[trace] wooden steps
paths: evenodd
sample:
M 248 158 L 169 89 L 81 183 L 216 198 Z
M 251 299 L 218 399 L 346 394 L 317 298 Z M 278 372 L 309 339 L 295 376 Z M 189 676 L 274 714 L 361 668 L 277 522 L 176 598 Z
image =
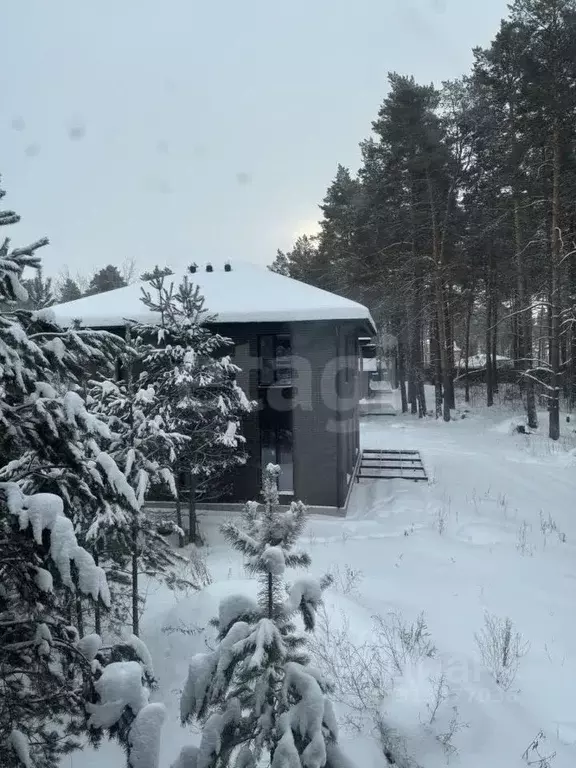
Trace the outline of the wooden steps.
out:
M 411 480 L 415 482 L 428 480 L 426 473 L 419 451 L 414 450 L 380 449 L 365 449 L 362 453 L 361 461 L 356 477 L 357 483 L 362 479 L 398 479 Z

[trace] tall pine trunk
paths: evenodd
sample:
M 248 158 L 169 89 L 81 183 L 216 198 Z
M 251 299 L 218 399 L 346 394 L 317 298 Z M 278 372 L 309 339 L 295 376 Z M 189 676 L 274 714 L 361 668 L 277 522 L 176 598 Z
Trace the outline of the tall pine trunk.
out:
M 470 347 L 471 323 L 474 304 L 474 292 L 473 287 L 470 287 L 466 310 L 465 344 L 464 354 L 465 352 L 465 402 L 470 403 L 470 392 L 469 369 Z
M 132 542 L 131 565 L 132 595 L 131 594 L 132 606 L 132 631 L 135 636 L 139 636 L 139 553 L 138 544 L 139 526 L 137 522 L 134 522 L 132 528 Z
M 527 284 L 523 247 L 522 231 L 519 202 L 515 199 L 514 208 L 514 220 L 516 259 L 516 283 L 518 302 L 517 312 L 515 316 L 517 324 L 517 335 L 518 341 L 517 356 L 521 373 L 520 388 L 525 397 L 525 403 L 528 427 L 535 430 L 538 426 L 535 389 L 531 371 L 533 365 L 533 339 L 531 302 L 526 288 Z
M 407 413 L 408 409 L 408 403 L 406 389 L 406 379 L 405 356 L 405 346 L 402 337 L 402 333 L 400 333 L 398 340 L 398 371 L 402 413 Z
M 552 211 L 550 293 L 550 355 L 551 383 L 549 417 L 549 437 L 554 440 L 558 440 L 560 436 L 560 346 L 561 342 L 560 309 L 560 285 L 559 276 L 561 252 L 560 227 L 559 215 L 560 211 L 560 138 L 557 122 L 553 131 L 553 148 Z
M 432 250 L 434 266 L 434 294 L 438 333 L 439 354 L 442 382 L 443 405 L 442 410 L 443 420 L 448 423 L 451 419 L 449 394 L 450 388 L 450 377 L 446 330 L 446 313 L 444 289 L 444 269 L 443 248 L 440 242 L 432 181 L 429 170 L 427 170 L 426 175 L 429 198 L 432 238 Z
M 499 388 L 498 357 L 498 297 L 496 292 L 492 302 L 492 319 L 491 323 L 492 333 L 492 370 L 493 392 L 498 394 Z
M 442 372 L 440 358 L 440 347 L 438 339 L 438 322 L 436 316 L 431 325 L 432 336 L 431 337 L 431 363 L 434 377 L 435 399 L 435 415 L 437 419 L 442 418 L 443 391 L 442 390 Z
M 486 403 L 488 407 L 493 406 L 494 402 L 493 375 L 492 347 L 492 308 L 493 298 L 492 294 L 491 263 L 491 254 L 487 261 L 485 282 L 486 288 L 486 301 L 485 346 L 486 368 Z
M 189 543 L 198 543 L 198 524 L 197 519 L 196 496 L 197 487 L 196 480 L 196 476 L 190 468 L 189 481 L 188 517 L 188 523 L 189 529 L 188 534 L 188 539 Z
M 175 501 L 176 522 L 181 532 L 183 528 L 182 505 L 181 484 L 180 480 L 181 472 L 177 471 L 178 477 L 176 483 L 177 489 L 176 487 L 177 493 Z M 179 547 L 181 548 L 185 545 L 185 540 L 183 534 L 179 532 L 178 536 L 179 542 Z
M 446 333 L 446 338 L 449 374 L 447 382 L 448 387 L 447 394 L 450 409 L 455 409 L 456 405 L 455 398 L 454 375 L 455 366 L 454 345 L 453 319 L 452 314 L 452 304 L 448 298 L 445 305 Z M 450 294 L 450 288 L 446 293 Z

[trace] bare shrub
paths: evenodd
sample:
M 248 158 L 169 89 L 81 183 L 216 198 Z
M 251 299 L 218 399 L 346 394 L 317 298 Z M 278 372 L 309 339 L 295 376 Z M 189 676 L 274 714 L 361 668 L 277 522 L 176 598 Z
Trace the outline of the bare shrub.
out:
M 379 716 L 381 705 L 393 685 L 394 678 L 404 672 L 406 665 L 434 655 L 436 650 L 430 640 L 428 629 L 422 613 L 413 624 L 405 622 L 400 614 L 392 613 L 385 619 L 380 616 L 373 616 L 374 625 L 372 638 L 360 644 L 354 643 L 350 638 L 350 624 L 347 617 L 341 612 L 341 627 L 335 628 L 325 607 L 318 612 L 316 633 L 311 642 L 311 649 L 321 672 L 332 681 L 334 688 L 333 698 L 346 706 L 348 713 L 345 723 L 354 730 L 360 730 L 366 717 L 375 722 Z
M 350 638 L 350 626 L 348 618 L 341 612 L 342 623 L 340 628 L 335 628 L 325 607 L 321 607 L 317 616 L 317 629 L 311 643 L 311 649 L 320 670 L 334 685 L 333 699 L 345 705 L 349 712 L 345 723 L 354 730 L 359 731 L 366 717 L 375 718 L 391 684 L 391 678 L 387 665 L 387 661 L 377 643 L 367 641 L 360 644 L 354 644 Z
M 353 568 L 347 563 L 342 569 L 337 565 L 330 569 L 329 574 L 335 587 L 344 595 L 358 594 L 358 588 L 363 579 L 363 574 L 361 570 Z
M 398 768 L 422 768 L 421 765 L 408 756 L 406 742 L 404 738 L 398 734 L 396 730 L 391 728 L 379 714 L 375 720 L 375 732 L 383 754 L 389 764 Z
M 528 540 L 528 534 L 531 529 L 527 522 L 523 520 L 518 530 L 516 547 L 519 553 L 523 556 L 532 556 L 533 550 Z
M 508 690 L 514 681 L 516 676 L 521 658 L 528 652 L 529 644 L 524 642 L 521 633 L 514 631 L 513 621 L 509 618 L 501 619 L 493 615 L 485 613 L 485 625 L 481 632 L 474 635 L 483 663 L 492 674 L 497 684 L 504 690 Z
M 432 702 L 427 702 L 426 706 L 429 713 L 429 723 L 430 725 L 435 721 L 438 711 L 444 702 L 450 696 L 450 690 L 446 679 L 446 675 L 442 674 L 439 678 L 430 678 L 429 680 L 432 685 L 433 697 Z
M 540 750 L 541 744 L 546 738 L 542 730 L 540 731 L 526 749 L 522 756 L 523 759 L 528 766 L 536 766 L 536 768 L 551 768 L 553 759 L 556 757 L 556 751 L 546 755 L 542 755 Z
M 326 609 L 322 607 L 318 613 L 317 630 L 312 640 L 312 651 L 320 672 L 333 683 L 332 698 L 345 706 L 344 725 L 358 733 L 371 726 L 388 763 L 399 768 L 423 768 L 408 755 L 406 739 L 386 722 L 383 710 L 387 696 L 393 689 L 396 679 L 406 673 L 407 668 L 434 656 L 437 648 L 432 644 L 423 613 L 412 623 L 405 621 L 399 613 L 391 613 L 385 617 L 374 616 L 373 634 L 371 639 L 357 645 L 350 638 L 350 621 L 341 611 L 341 625 L 336 629 Z M 452 740 L 457 733 L 468 726 L 459 719 L 458 710 L 454 706 L 452 717 L 442 732 L 437 732 L 439 711 L 451 695 L 446 675 L 442 674 L 437 678 L 429 678 L 432 688 L 431 700 L 426 704 L 427 712 L 426 720 L 420 722 L 425 731 L 440 744 L 448 761 L 457 751 Z
M 444 505 L 437 507 L 436 514 L 436 518 L 435 523 L 439 534 L 443 535 L 446 530 L 449 517 L 449 508 Z
M 452 709 L 453 713 L 448 725 L 447 730 L 442 733 L 436 735 L 436 739 L 441 745 L 445 753 L 447 761 L 452 757 L 457 754 L 457 749 L 453 743 L 454 736 L 461 731 L 469 727 L 469 724 L 461 722 L 458 709 L 455 705 Z
M 194 583 L 202 587 L 206 587 L 212 583 L 212 578 L 209 571 L 207 563 L 207 555 L 206 548 L 202 548 L 192 545 L 189 554 L 189 560 L 187 565 L 187 569 L 190 575 L 190 580 Z
M 559 530 L 556 522 L 549 512 L 547 519 L 544 515 L 542 509 L 540 512 L 540 526 L 541 532 L 544 538 L 544 549 L 546 546 L 549 535 L 556 535 L 561 543 L 566 543 L 566 534 Z
M 430 639 L 430 634 L 422 612 L 414 623 L 407 623 L 399 613 L 394 612 L 389 614 L 386 621 L 382 616 L 373 616 L 375 634 L 383 655 L 395 674 L 402 674 L 408 662 L 415 662 L 427 658 L 431 658 L 436 654 L 436 649 Z

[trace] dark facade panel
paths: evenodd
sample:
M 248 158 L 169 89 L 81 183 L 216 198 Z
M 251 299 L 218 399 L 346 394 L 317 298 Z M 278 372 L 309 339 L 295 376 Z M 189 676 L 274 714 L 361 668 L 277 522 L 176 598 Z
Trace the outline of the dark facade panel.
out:
M 295 489 L 297 497 L 309 505 L 328 506 L 338 506 L 338 477 L 337 454 L 338 403 L 335 382 L 337 355 L 335 323 L 297 323 L 292 326 L 292 333 L 294 354 L 302 361 L 302 368 L 296 387 L 294 421 Z
M 293 496 L 285 496 L 283 500 L 299 499 L 311 506 L 342 507 L 345 503 L 359 445 L 357 345 L 358 323 L 344 322 L 316 321 L 312 322 L 213 324 L 212 331 L 230 339 L 233 344 L 227 351 L 241 370 L 237 380 L 249 399 L 268 405 L 269 409 L 289 410 L 292 430 L 293 476 Z M 241 430 L 246 440 L 247 463 L 231 472 L 227 481 L 228 491 L 222 501 L 241 502 L 257 498 L 261 488 L 262 458 L 261 412 L 257 410 L 244 418 Z M 275 387 L 268 389 L 260 385 L 259 368 L 259 337 L 268 335 L 289 336 L 295 372 L 291 388 Z

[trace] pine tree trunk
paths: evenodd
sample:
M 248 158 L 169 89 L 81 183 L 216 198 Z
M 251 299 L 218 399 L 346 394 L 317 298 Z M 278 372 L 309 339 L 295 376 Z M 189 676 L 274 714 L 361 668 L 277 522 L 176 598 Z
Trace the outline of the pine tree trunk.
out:
M 405 357 L 404 344 L 399 334 L 398 345 L 398 366 L 399 382 L 401 398 L 401 405 L 403 414 L 408 412 L 408 405 L 406 389 L 406 380 Z
M 181 491 L 180 472 L 178 472 L 178 476 L 176 484 L 177 495 L 175 501 L 176 523 L 181 531 L 182 530 L 183 522 L 182 514 Z M 184 535 L 180 532 L 178 535 L 179 546 L 180 548 L 184 547 L 185 543 Z
M 408 389 L 407 387 L 408 402 L 411 414 L 415 415 L 418 409 L 417 400 L 416 362 L 414 332 L 414 317 L 410 317 L 410 308 L 407 307 L 405 323 L 407 342 L 405 346 L 407 361 L 407 367 Z M 410 307 L 414 310 L 414 303 L 411 301 Z
M 498 357 L 498 300 L 497 295 L 493 298 L 492 307 L 492 370 L 493 392 L 498 394 L 499 390 Z
M 418 410 L 419 418 L 424 418 L 427 414 L 427 409 L 424 376 L 424 360 L 423 337 L 423 324 L 420 323 L 417 341 L 418 345 L 418 357 L 417 386 Z
M 567 373 L 569 381 L 568 404 L 569 411 L 572 413 L 576 405 L 576 335 L 574 326 L 572 323 L 569 327 L 570 346 L 569 365 Z
M 198 527 L 197 520 L 196 497 L 196 477 L 192 470 L 190 470 L 189 481 L 188 517 L 188 526 L 189 524 L 188 539 L 189 543 L 198 543 Z
M 492 354 L 492 331 L 491 327 L 492 319 L 492 294 L 490 259 L 487 267 L 486 282 L 486 334 L 485 345 L 486 367 L 486 389 L 487 387 L 486 402 L 488 407 L 492 407 L 494 403 L 493 392 L 493 377 Z
M 560 140 L 558 127 L 556 124 L 553 133 L 553 178 L 552 201 L 551 264 L 550 309 L 551 318 L 550 327 L 550 357 L 551 379 L 551 394 L 549 414 L 549 437 L 554 440 L 558 440 L 560 436 L 560 336 L 561 331 L 560 322 L 559 270 L 561 253 L 559 210 L 560 206 Z
M 272 620 L 274 612 L 273 587 L 273 575 L 270 573 L 268 573 L 267 594 L 267 598 L 268 618 Z
M 438 323 L 436 318 L 432 324 L 432 328 L 434 333 L 433 338 L 431 338 L 431 354 L 432 358 L 431 362 L 434 374 L 435 400 L 435 415 L 438 420 L 442 415 L 443 394 L 442 389 L 442 374 L 440 358 L 440 351 L 438 339 Z
M 443 402 L 442 416 L 445 422 L 449 422 L 451 418 L 449 394 L 450 390 L 450 383 L 449 364 L 446 333 L 446 318 L 444 288 L 443 249 L 440 244 L 437 219 L 432 182 L 429 169 L 426 174 L 429 198 L 432 238 L 432 250 L 435 273 L 434 278 L 434 289 L 438 330 L 439 355 L 442 378 Z
M 94 630 L 96 634 L 100 635 L 102 634 L 101 621 L 101 609 L 100 600 L 96 600 L 94 606 L 94 617 L 95 623 Z M 93 555 L 94 559 L 96 565 L 99 565 L 99 560 L 98 545 Z
M 76 622 L 78 632 L 81 638 L 84 636 L 84 620 L 82 600 L 80 596 L 77 593 L 75 600 Z
M 139 526 L 136 520 L 136 515 L 132 528 L 132 551 L 131 556 L 132 604 L 132 631 L 135 636 L 139 636 L 139 555 L 138 546 Z
M 474 302 L 474 295 L 473 288 L 471 288 L 467 304 L 466 324 L 465 333 L 465 402 L 470 403 L 470 393 L 469 370 L 470 346 L 471 324 Z
M 515 317 L 517 328 L 517 358 L 521 372 L 520 383 L 520 389 L 525 395 L 526 410 L 528 427 L 535 430 L 538 426 L 537 412 L 534 383 L 531 372 L 533 365 L 533 351 L 532 312 L 528 295 L 524 261 L 522 232 L 519 203 L 516 199 L 514 206 L 514 224 L 515 234 L 517 287 L 518 305 Z
M 447 300 L 445 306 L 446 328 L 448 367 L 449 374 L 448 379 L 448 388 L 447 393 L 450 409 L 455 409 L 456 405 L 455 398 L 454 375 L 455 366 L 454 347 L 453 319 L 451 316 L 451 305 L 449 300 Z
M 412 280 L 410 316 L 408 317 L 411 351 L 411 373 L 413 392 L 410 399 L 412 415 L 417 413 L 421 419 L 426 413 L 425 393 L 422 379 L 423 375 L 422 334 L 422 303 L 419 299 L 420 285 L 420 268 L 418 264 L 417 244 L 416 240 L 417 236 L 416 211 L 414 189 L 414 180 L 411 175 L 410 190 L 411 242 L 412 268 Z

